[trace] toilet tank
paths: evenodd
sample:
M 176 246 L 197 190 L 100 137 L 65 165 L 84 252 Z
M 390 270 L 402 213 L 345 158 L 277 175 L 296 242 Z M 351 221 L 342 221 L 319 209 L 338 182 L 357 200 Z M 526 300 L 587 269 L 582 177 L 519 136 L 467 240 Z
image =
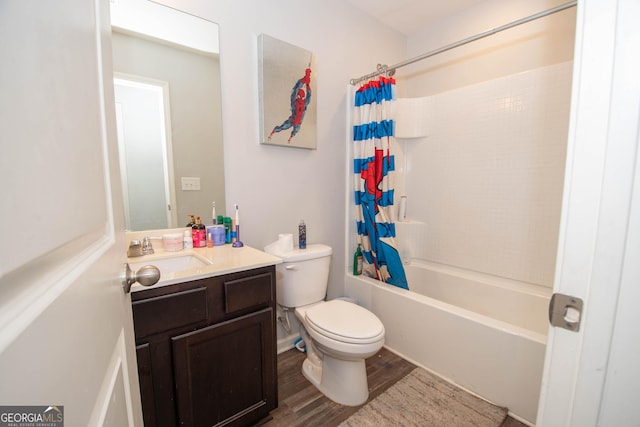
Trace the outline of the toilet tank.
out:
M 331 247 L 321 244 L 309 244 L 306 249 L 296 249 L 277 255 L 283 259 L 283 263 L 276 266 L 276 299 L 279 304 L 286 307 L 299 307 L 324 300 L 327 290 L 330 262 L 332 251 Z

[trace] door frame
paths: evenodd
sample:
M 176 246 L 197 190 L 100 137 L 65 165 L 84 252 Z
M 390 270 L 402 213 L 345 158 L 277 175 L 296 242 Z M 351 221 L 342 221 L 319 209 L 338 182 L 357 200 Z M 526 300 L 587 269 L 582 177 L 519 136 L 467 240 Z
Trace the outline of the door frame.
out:
M 640 311 L 633 309 L 627 295 L 638 295 L 637 284 L 640 280 L 640 270 L 637 266 L 640 242 L 639 224 L 640 180 L 638 145 L 640 130 L 640 59 L 636 53 L 640 42 L 640 6 L 636 0 L 585 0 L 578 3 L 572 103 L 562 215 L 554 292 L 576 296 L 584 300 L 581 327 L 578 333 L 550 327 L 537 421 L 540 426 L 629 425 L 636 406 L 632 401 L 638 394 L 639 368 L 628 359 L 640 352 L 640 334 L 624 326 L 637 324 L 640 320 Z M 632 424 L 637 425 L 638 419 L 636 414 Z

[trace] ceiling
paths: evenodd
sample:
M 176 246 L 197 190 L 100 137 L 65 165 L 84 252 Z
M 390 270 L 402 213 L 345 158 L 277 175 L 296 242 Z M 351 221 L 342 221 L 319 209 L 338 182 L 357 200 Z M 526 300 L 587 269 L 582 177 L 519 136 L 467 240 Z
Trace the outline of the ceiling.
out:
M 409 35 L 430 25 L 444 19 L 461 11 L 472 7 L 486 0 L 396 0 L 392 1 L 386 0 L 347 0 L 350 4 L 374 17 L 383 23 L 406 35 Z

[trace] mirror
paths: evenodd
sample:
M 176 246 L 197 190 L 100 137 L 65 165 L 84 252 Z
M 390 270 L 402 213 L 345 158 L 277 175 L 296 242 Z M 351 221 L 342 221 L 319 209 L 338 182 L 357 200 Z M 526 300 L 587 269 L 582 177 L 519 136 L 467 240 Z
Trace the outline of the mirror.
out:
M 212 201 L 216 203 L 216 212 L 226 213 L 225 203 L 218 35 L 218 25 L 200 18 L 147 0 L 113 0 L 111 4 L 112 42 L 116 109 L 126 223 L 126 230 L 133 231 L 181 227 L 187 223 L 189 214 L 200 216 L 204 224 L 211 224 Z

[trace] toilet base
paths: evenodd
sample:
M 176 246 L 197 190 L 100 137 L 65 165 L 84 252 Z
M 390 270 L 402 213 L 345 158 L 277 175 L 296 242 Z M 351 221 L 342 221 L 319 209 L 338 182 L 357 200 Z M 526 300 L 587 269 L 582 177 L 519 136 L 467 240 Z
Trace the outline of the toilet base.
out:
M 365 359 L 349 360 L 341 360 L 324 354 L 322 359 L 313 354 L 310 358 L 308 352 L 308 356 L 303 363 L 302 370 L 303 375 L 320 391 L 326 396 L 337 403 L 348 406 L 359 406 L 367 401 L 369 394 L 366 373 Z

